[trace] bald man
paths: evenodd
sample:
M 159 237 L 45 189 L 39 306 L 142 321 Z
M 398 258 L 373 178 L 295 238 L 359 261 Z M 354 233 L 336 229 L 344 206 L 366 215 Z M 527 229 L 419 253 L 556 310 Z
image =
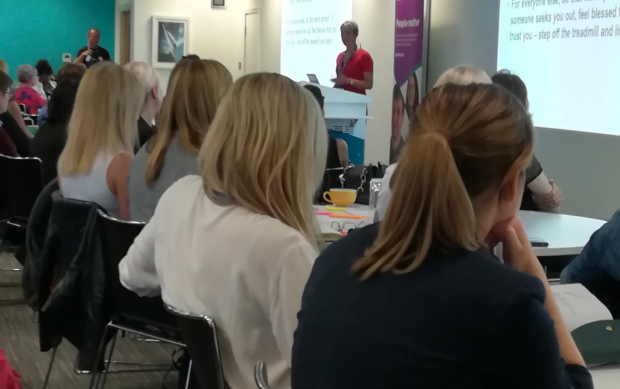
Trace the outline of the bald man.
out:
M 97 28 L 93 28 L 88 31 L 87 37 L 88 41 L 88 45 L 84 47 L 78 51 L 77 56 L 74 62 L 77 63 L 82 63 L 89 67 L 99 62 L 111 60 L 109 52 L 104 48 L 99 46 L 100 36 L 100 32 Z

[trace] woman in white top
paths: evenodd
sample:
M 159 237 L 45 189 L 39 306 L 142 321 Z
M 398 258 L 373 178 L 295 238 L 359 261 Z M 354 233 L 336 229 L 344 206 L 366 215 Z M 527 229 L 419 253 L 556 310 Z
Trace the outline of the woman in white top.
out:
M 445 71 L 439 78 L 434 87 L 435 88 L 450 83 L 462 85 L 475 84 L 492 84 L 492 80 L 485 71 L 471 66 L 463 65 L 459 65 Z M 382 180 L 382 184 L 378 196 L 377 206 L 375 216 L 376 221 L 382 220 L 386 213 L 391 196 L 391 179 L 399 163 L 394 163 L 388 167 Z
M 277 74 L 256 73 L 243 77 L 235 83 L 222 101 L 199 154 L 199 176 L 188 176 L 177 181 L 162 196 L 151 219 L 119 265 L 120 277 L 124 286 L 142 296 L 161 295 L 165 302 L 179 309 L 212 317 L 217 324 L 225 379 L 231 389 L 254 388 L 253 367 L 257 360 L 266 362 L 273 389 L 290 388 L 291 348 L 303 289 L 317 254 L 317 237 L 312 206 L 312 197 L 322 178 L 326 159 L 327 133 L 320 109 L 312 94 L 289 79 Z
M 80 83 L 72 116 L 68 126 L 68 141 L 58 161 L 58 175 L 61 192 L 64 197 L 96 203 L 111 214 L 126 219 L 130 219 L 127 176 L 133 155 L 133 147 L 136 137 L 136 122 L 144 96 L 143 91 L 135 75 L 122 67 L 111 62 L 102 62 L 90 68 Z

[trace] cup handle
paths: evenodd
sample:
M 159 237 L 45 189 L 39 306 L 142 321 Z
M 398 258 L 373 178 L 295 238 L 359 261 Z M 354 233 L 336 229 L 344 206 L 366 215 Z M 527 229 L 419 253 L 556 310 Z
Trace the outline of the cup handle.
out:
M 324 200 L 328 202 L 329 203 L 333 204 L 333 201 L 330 199 L 329 192 L 327 191 L 323 193 L 323 196 Z

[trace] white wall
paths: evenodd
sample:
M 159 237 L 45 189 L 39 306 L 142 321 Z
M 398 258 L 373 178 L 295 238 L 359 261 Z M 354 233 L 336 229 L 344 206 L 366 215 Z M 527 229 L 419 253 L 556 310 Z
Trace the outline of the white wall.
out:
M 370 53 L 374 61 L 374 88 L 367 93 L 373 100 L 369 107 L 369 113 L 374 119 L 368 121 L 366 132 L 365 149 L 365 163 L 380 161 L 384 163 L 389 163 L 389 145 L 391 122 L 391 103 L 394 80 L 394 48 L 395 26 L 395 2 L 387 0 L 353 0 L 353 18 L 358 24 L 360 28 L 359 44 Z M 281 8 L 281 0 L 263 0 L 261 12 L 261 71 L 280 72 Z M 334 68 L 337 59 L 333 58 Z
M 189 53 L 196 54 L 205 59 L 216 59 L 226 66 L 235 79 L 243 75 L 243 66 L 239 69 L 239 64 L 243 62 L 244 52 L 244 19 L 245 11 L 260 7 L 261 0 L 229 0 L 225 9 L 211 8 L 211 0 L 133 0 L 132 26 L 133 32 L 132 36 L 131 61 L 138 61 L 151 62 L 151 54 L 152 16 L 167 16 L 190 17 L 189 36 Z M 167 86 L 169 76 L 171 71 L 159 69 L 163 85 Z
M 614 174 L 620 165 L 620 137 L 549 129 L 538 129 L 537 136 L 536 154 L 548 176 L 554 179 L 565 195 L 562 209 L 564 213 L 603 219 L 608 219 L 620 206 L 620 179 Z M 428 84 L 432 85 L 443 71 L 456 64 L 465 63 L 480 67 L 491 74 L 496 70 L 499 0 L 432 0 L 431 9 L 431 29 L 429 47 L 429 73 Z

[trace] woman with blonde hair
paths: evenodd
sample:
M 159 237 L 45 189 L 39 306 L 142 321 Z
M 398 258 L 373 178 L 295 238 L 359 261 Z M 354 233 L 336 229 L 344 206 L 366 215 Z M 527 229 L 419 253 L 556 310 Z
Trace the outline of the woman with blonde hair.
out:
M 153 217 L 136 240 L 119 266 L 121 281 L 125 287 L 142 296 L 162 295 L 164 301 L 180 310 L 213 318 L 217 324 L 225 380 L 231 389 L 251 388 L 254 384 L 253 369 L 257 360 L 266 361 L 273 389 L 289 388 L 292 340 L 301 301 L 301 293 L 317 254 L 317 241 L 312 204 L 312 198 L 322 179 L 327 153 L 327 130 L 318 104 L 311 93 L 286 77 L 277 74 L 257 73 L 243 77 L 236 82 L 223 100 L 200 151 L 199 162 L 201 176 L 185 177 L 171 186 L 161 198 Z
M 432 90 L 419 107 L 411 129 L 411 137 L 401 158 L 393 180 L 393 196 L 384 221 L 355 232 L 328 247 L 316 261 L 305 289 L 293 351 L 292 389 L 373 388 L 592 388 L 592 379 L 556 305 L 544 272 L 532 249 L 517 213 L 521 199 L 525 171 L 533 154 L 533 127 L 529 114 L 513 95 L 500 86 L 478 84 L 464 86 L 449 84 Z M 501 240 L 504 248 L 504 264 L 492 254 L 491 249 Z
M 133 155 L 133 147 L 136 137 L 136 122 L 144 96 L 143 90 L 134 74 L 118 65 L 111 62 L 103 62 L 91 67 L 80 83 L 72 115 L 68 125 L 68 140 L 58 162 L 58 175 L 61 191 L 64 197 L 96 203 L 111 214 L 129 220 L 129 200 L 127 186 L 127 176 Z
M 483 70 L 467 65 L 458 65 L 448 70 L 441 75 L 434 86 L 434 88 L 450 83 L 461 85 L 476 84 L 492 84 L 492 80 Z M 391 181 L 398 164 L 397 162 L 391 164 L 386 170 L 378 196 L 378 199 L 375 216 L 375 220 L 382 220 L 385 215 L 391 196 Z M 400 116 L 400 124 L 394 125 L 398 130 L 398 136 L 400 136 L 400 128 L 404 111 L 404 100 L 400 91 L 396 85 L 394 91 L 394 100 L 395 106 L 399 96 L 400 100 L 403 104 L 400 108 L 395 107 L 392 118 Z M 400 151 L 397 151 L 394 155 L 390 154 L 390 162 L 394 162 L 394 158 L 400 157 Z M 402 142 L 401 148 L 404 148 L 405 142 L 400 138 Z
M 197 159 L 201 145 L 211 126 L 220 102 L 232 83 L 232 77 L 229 71 L 219 62 L 212 60 L 186 60 L 179 63 L 172 72 L 166 97 L 163 104 L 157 124 L 158 131 L 137 154 L 131 166 L 129 177 L 129 191 L 132 219 L 146 222 L 152 217 L 158 202 L 165 191 L 178 180 L 188 175 L 198 174 Z
M 134 73 L 142 86 L 145 94 L 144 101 L 140 111 L 140 115 L 138 121 L 138 143 L 136 147 L 136 153 L 156 132 L 153 123 L 157 114 L 160 110 L 163 98 L 163 94 L 160 87 L 160 78 L 158 73 L 150 64 L 143 62 L 132 62 L 125 65 L 125 68 Z

